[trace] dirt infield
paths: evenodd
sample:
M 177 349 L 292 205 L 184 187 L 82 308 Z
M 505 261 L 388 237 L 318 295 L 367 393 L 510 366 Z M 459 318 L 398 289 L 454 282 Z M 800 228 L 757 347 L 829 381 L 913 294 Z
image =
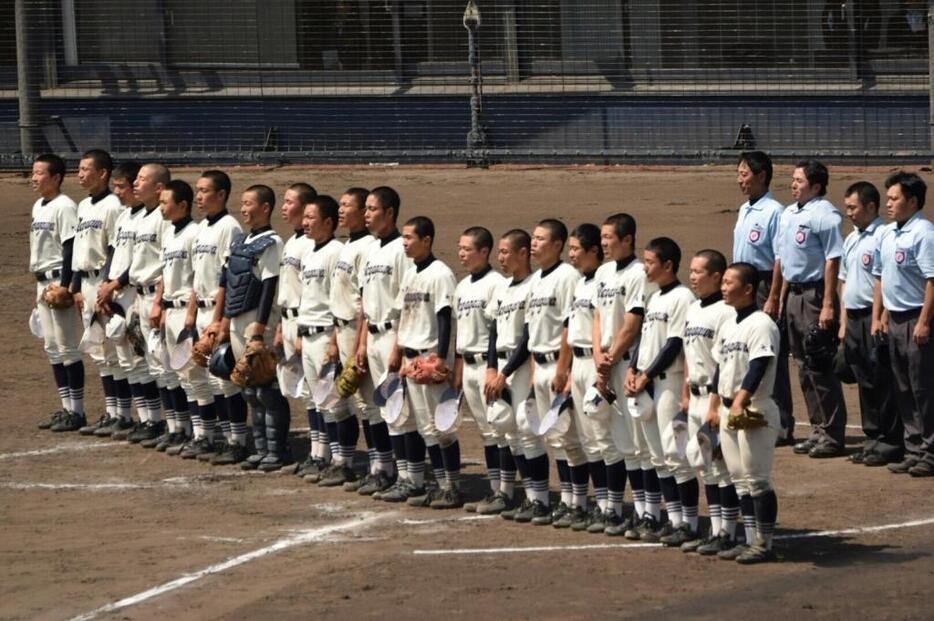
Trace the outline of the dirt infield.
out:
M 774 471 L 779 501 L 778 563 L 749 567 L 609 538 L 447 512 L 383 504 L 338 490 L 315 488 L 288 474 L 256 474 L 216 468 L 117 443 L 38 431 L 34 424 L 58 402 L 40 344 L 27 330 L 35 284 L 26 270 L 29 209 L 35 199 L 21 176 L 0 176 L 8 223 L 0 232 L 0 334 L 9 354 L 0 367 L 0 619 L 141 619 L 157 617 L 227 619 L 385 618 L 389 615 L 534 618 L 713 617 L 930 619 L 930 592 L 934 579 L 934 496 L 931 482 L 834 460 L 812 460 L 779 448 Z M 279 191 L 299 179 L 335 196 L 349 186 L 393 185 L 403 197 L 401 216 L 430 215 L 439 229 L 435 253 L 458 271 L 455 246 L 460 230 L 479 223 L 498 233 L 557 214 L 570 226 L 624 210 L 638 218 L 640 242 L 661 234 L 677 239 L 686 255 L 707 246 L 729 250 L 736 206 L 741 202 L 731 167 L 650 170 L 573 168 L 476 170 L 375 167 L 231 171 L 236 189 L 263 182 Z M 479 492 L 482 450 L 474 425 L 466 423 L 461 434 L 468 489 Z M 863 177 L 881 185 L 886 170 L 832 170 L 830 198 L 840 206 L 845 186 Z M 90 420 L 102 409 L 99 384 L 89 364 L 87 400 Z M 851 445 L 859 441 L 858 412 L 854 391 L 847 389 Z M 778 199 L 790 202 L 787 166 L 775 172 Z M 64 187 L 74 198 L 82 195 L 73 174 Z M 806 420 L 799 390 L 795 389 L 796 420 Z M 305 415 L 295 404 L 292 425 L 305 427 Z M 308 449 L 299 432 L 292 434 L 302 458 Z M 177 175 L 193 183 L 198 172 L 179 171 Z

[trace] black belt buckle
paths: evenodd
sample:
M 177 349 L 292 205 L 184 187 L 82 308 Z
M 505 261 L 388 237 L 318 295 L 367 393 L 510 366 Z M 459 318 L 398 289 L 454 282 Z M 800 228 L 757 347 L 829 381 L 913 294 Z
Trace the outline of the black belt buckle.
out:
M 46 282 L 61 277 L 61 270 L 55 269 L 50 271 L 44 272 L 34 272 L 34 276 L 38 282 Z
M 154 284 L 149 286 L 137 286 L 136 288 L 138 295 L 145 295 L 150 294 L 155 292 L 157 288 Z
M 310 336 L 318 334 L 325 332 L 328 328 L 324 326 L 299 326 L 297 332 L 298 336 Z
M 534 361 L 538 364 L 545 364 L 551 362 L 556 362 L 558 356 L 557 352 L 548 352 L 544 353 L 534 353 L 532 354 Z
M 488 355 L 480 353 L 475 354 L 473 353 L 464 353 L 462 357 L 469 364 L 475 364 L 486 361 Z
M 416 358 L 422 355 L 430 352 L 430 350 L 418 350 L 410 348 L 403 348 L 403 353 L 406 358 Z
M 378 324 L 368 324 L 368 331 L 372 334 L 378 334 L 391 328 L 393 324 L 389 321 Z
M 581 358 L 592 357 L 593 350 L 589 348 L 573 347 L 572 349 L 574 357 Z
M 213 301 L 205 300 L 198 300 L 197 303 L 197 307 L 202 309 L 206 309 L 214 306 L 214 302 Z

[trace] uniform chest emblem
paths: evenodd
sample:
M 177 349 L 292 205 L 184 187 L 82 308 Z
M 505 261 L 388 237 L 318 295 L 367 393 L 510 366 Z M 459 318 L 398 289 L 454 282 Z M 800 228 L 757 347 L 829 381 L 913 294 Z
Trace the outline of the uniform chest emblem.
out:
M 864 267 L 868 267 L 871 265 L 872 259 L 872 255 L 869 253 L 863 253 L 861 257 L 861 262 Z
M 803 245 L 807 238 L 807 232 L 802 229 L 798 229 L 795 235 L 795 242 L 799 245 Z
M 902 264 L 905 260 L 906 256 L 906 252 L 902 249 L 897 249 L 894 256 L 896 264 Z
M 750 242 L 754 243 L 758 242 L 761 237 L 761 233 L 758 229 L 753 229 L 749 231 L 748 238 Z

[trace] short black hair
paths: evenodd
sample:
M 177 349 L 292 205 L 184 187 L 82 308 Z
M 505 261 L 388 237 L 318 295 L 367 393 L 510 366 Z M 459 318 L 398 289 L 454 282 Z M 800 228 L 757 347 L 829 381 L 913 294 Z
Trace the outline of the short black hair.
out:
M 799 161 L 795 166 L 796 169 L 802 169 L 809 184 L 810 185 L 821 184 L 821 189 L 818 195 L 822 196 L 826 195 L 829 181 L 829 173 L 827 167 L 822 163 L 816 160 L 810 159 Z
M 912 172 L 898 171 L 887 178 L 885 184 L 886 190 L 895 185 L 900 185 L 903 196 L 907 199 L 916 198 L 919 211 L 924 207 L 926 196 L 926 184 L 918 174 Z
M 425 216 L 416 216 L 409 219 L 404 225 L 413 227 L 415 233 L 419 238 L 423 238 L 429 235 L 434 241 L 435 235 L 435 227 L 433 221 L 429 218 Z
M 565 224 L 556 219 L 551 218 L 547 218 L 538 222 L 537 226 L 545 228 L 549 231 L 549 236 L 552 241 L 560 241 L 562 246 L 566 243 L 568 235 L 568 231 Z
M 850 185 L 845 192 L 844 197 L 849 197 L 855 193 L 861 205 L 866 206 L 873 204 L 878 211 L 880 204 L 880 194 L 878 190 L 872 183 L 865 181 L 859 181 Z
M 351 187 L 344 192 L 344 194 L 353 197 L 360 209 L 365 208 L 366 199 L 370 192 L 368 189 L 360 187 Z
M 516 228 L 508 231 L 500 238 L 508 240 L 514 250 L 518 250 L 524 247 L 529 253 L 531 250 L 531 236 L 524 230 Z
M 651 240 L 648 244 L 645 249 L 655 254 L 663 264 L 666 262 L 672 262 L 673 272 L 677 274 L 680 264 L 682 254 L 680 248 L 676 242 L 670 238 L 666 237 L 658 237 Z
M 225 190 L 225 201 L 229 199 L 232 189 L 232 185 L 230 177 L 225 172 L 215 169 L 204 171 L 200 177 L 208 179 L 211 183 L 214 190 L 216 191 Z
M 289 189 L 295 191 L 298 195 L 299 200 L 303 207 L 312 202 L 314 198 L 318 196 L 318 194 L 315 188 L 309 184 L 304 182 L 298 182 L 289 186 Z M 335 220 L 335 226 L 336 224 L 336 218 Z
M 305 204 L 306 206 L 312 204 L 316 206 L 319 212 L 320 217 L 324 220 L 331 219 L 332 230 L 336 228 L 338 224 L 339 210 L 339 206 L 336 200 L 329 195 L 321 194 L 315 196 Z
M 633 236 L 633 242 L 635 239 L 637 227 L 635 219 L 631 215 L 624 213 L 619 213 L 609 216 L 604 220 L 603 225 L 610 225 L 614 227 L 614 232 L 617 238 L 622 239 L 629 235 Z
M 726 268 L 736 271 L 741 281 L 745 285 L 750 285 L 752 288 L 754 299 L 760 283 L 760 276 L 759 272 L 755 266 L 746 262 L 733 262 Z
M 756 150 L 750 151 L 742 152 L 737 163 L 746 163 L 751 172 L 755 175 L 765 172 L 765 184 L 767 188 L 770 184 L 773 176 L 773 167 L 771 159 L 765 152 Z
M 55 154 L 48 153 L 46 154 L 42 154 L 35 158 L 34 162 L 39 163 L 46 163 L 49 174 L 53 176 L 59 175 L 59 186 L 63 182 L 66 171 L 66 165 L 64 159 Z
M 171 191 L 173 200 L 176 203 L 186 202 L 188 208 L 188 212 L 190 213 L 194 197 L 194 193 L 192 187 L 185 181 L 178 179 L 174 179 L 169 182 L 164 189 Z
M 463 231 L 462 235 L 471 237 L 474 245 L 478 250 L 486 249 L 491 250 L 493 245 L 493 238 L 492 234 L 487 228 L 480 226 L 474 226 Z
M 375 196 L 381 208 L 386 209 L 393 208 L 393 222 L 397 221 L 401 205 L 401 200 L 399 195 L 393 188 L 386 186 L 380 186 L 371 190 L 369 194 Z
M 593 224 L 589 223 L 584 223 L 575 227 L 571 232 L 569 236 L 577 239 L 581 246 L 585 251 L 589 251 L 596 247 L 598 259 L 602 261 L 604 257 L 601 241 L 600 228 Z
M 152 173 L 153 178 L 153 182 L 157 184 L 161 183 L 163 186 L 167 186 L 172 179 L 171 172 L 165 165 L 153 162 L 148 162 L 143 167 L 149 168 Z
M 706 269 L 709 273 L 718 273 L 722 275 L 725 271 L 728 264 L 725 257 L 720 251 L 713 249 L 704 249 L 696 253 L 695 256 L 705 259 Z
M 140 163 L 133 161 L 126 161 L 116 165 L 111 174 L 111 179 L 125 179 L 131 184 L 135 181 L 141 167 Z
M 254 192 L 260 205 L 267 203 L 270 205 L 270 210 L 274 209 L 276 200 L 274 191 L 269 186 L 262 184 L 258 184 L 248 187 L 244 192 Z
M 92 149 L 83 153 L 81 160 L 82 159 L 92 159 L 95 169 L 100 170 L 106 170 L 109 176 L 112 172 L 114 167 L 113 159 L 109 153 L 100 149 Z

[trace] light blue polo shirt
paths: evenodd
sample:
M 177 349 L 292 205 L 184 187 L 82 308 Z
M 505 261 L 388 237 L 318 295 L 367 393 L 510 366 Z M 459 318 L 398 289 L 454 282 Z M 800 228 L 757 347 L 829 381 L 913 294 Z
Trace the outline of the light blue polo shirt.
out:
M 847 237 L 844 242 L 841 262 L 839 280 L 846 282 L 842 298 L 845 308 L 853 310 L 872 308 L 875 280 L 873 273 L 874 258 L 879 237 L 884 226 L 883 219 L 878 217 L 863 230 L 854 229 Z
M 775 260 L 775 243 L 777 236 L 779 220 L 784 206 L 772 196 L 771 192 L 767 192 L 750 206 L 749 200 L 741 206 L 733 233 L 733 262 L 749 262 L 760 271 L 772 271 Z
M 780 217 L 778 234 L 776 244 L 776 254 L 780 260 L 783 278 L 790 283 L 803 283 L 817 281 L 823 278 L 825 261 L 841 257 L 843 247 L 841 229 L 842 216 L 832 204 L 823 197 L 815 197 L 803 206 L 794 203 L 785 208 Z
M 920 210 L 900 227 L 895 222 L 884 226 L 878 237 L 879 241 L 874 259 L 873 272 L 874 276 L 881 277 L 883 301 L 885 308 L 890 311 L 901 312 L 919 309 L 923 306 L 926 280 L 934 278 L 934 224 L 925 218 Z

